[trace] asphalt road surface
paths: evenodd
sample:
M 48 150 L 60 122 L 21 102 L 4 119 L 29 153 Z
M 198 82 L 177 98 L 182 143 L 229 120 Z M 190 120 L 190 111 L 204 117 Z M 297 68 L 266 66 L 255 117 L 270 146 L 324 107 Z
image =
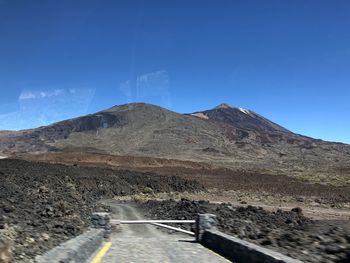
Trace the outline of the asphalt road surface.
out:
M 148 224 L 132 225 L 125 225 L 123 224 L 116 229 L 111 236 L 111 242 L 107 251 L 98 261 L 102 263 L 138 263 L 145 262 L 149 263 L 153 262 L 162 263 L 180 263 L 189 262 L 193 263 L 200 262 L 214 262 L 230 262 L 212 251 L 195 242 L 193 237 L 183 234 L 168 234 L 167 232 L 157 229 L 157 227 Z M 143 219 L 133 206 L 126 204 L 122 204 L 112 201 L 108 201 L 108 205 L 112 207 L 112 216 L 114 219 L 127 220 Z

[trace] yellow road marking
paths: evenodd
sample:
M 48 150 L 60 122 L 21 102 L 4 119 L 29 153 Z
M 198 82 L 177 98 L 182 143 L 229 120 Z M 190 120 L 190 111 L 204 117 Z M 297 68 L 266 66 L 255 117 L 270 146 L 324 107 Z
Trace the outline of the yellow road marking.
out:
M 232 263 L 236 263 L 232 260 L 230 260 L 224 257 L 218 253 L 208 248 L 206 249 L 210 251 L 208 252 L 214 254 L 217 256 L 223 259 L 225 259 L 230 262 Z
M 100 262 L 103 257 L 107 252 L 110 248 L 112 244 L 112 242 L 107 242 L 100 250 L 97 254 L 92 260 L 90 263 L 100 263 Z

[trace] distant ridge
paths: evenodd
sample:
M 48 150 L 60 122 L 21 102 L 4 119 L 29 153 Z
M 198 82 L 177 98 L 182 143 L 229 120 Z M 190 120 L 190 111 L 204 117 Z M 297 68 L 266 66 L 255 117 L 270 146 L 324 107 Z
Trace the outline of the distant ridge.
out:
M 347 174 L 350 170 L 350 145 L 322 141 L 296 134 L 250 110 L 234 107 L 225 102 L 209 110 L 195 112 L 190 114 L 181 114 L 167 110 L 158 106 L 145 103 L 133 103 L 116 106 L 97 113 L 55 123 L 51 125 L 35 129 L 15 132 L 0 132 L 0 156 L 6 156 L 21 153 L 67 152 L 72 151 L 118 155 L 153 157 L 198 162 L 205 162 L 215 166 L 239 169 L 245 169 L 310 176 L 316 172 L 327 176 L 331 174 L 335 176 L 343 173 Z
M 237 128 L 253 130 L 263 132 L 285 132 L 289 133 L 289 131 L 283 127 L 278 125 L 273 122 L 250 110 L 241 108 L 234 107 L 226 103 L 223 103 L 210 110 L 192 113 L 191 115 L 194 116 L 205 118 L 209 120 L 220 122 L 233 126 Z

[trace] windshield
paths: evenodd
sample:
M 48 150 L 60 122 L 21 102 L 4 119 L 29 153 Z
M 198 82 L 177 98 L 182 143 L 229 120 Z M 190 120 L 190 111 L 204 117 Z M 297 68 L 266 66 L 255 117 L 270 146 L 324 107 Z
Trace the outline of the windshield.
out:
M 43 262 L 64 260 L 58 245 L 66 246 L 69 255 L 83 254 L 75 245 L 84 243 L 84 235 L 95 241 L 96 247 L 80 248 L 90 254 L 80 262 L 88 262 L 102 247 L 105 254 L 98 261 L 113 262 L 119 258 L 127 262 L 151 262 L 156 258 L 161 262 L 223 262 L 227 260 L 242 262 L 245 250 L 263 251 L 264 257 L 256 260 L 251 252 L 247 262 L 272 262 L 272 254 L 308 262 L 348 262 L 350 247 L 350 121 L 350 3 L 346 1 L 209 0 L 169 1 L 68 0 L 52 1 L 0 0 L 0 262 L 32 262 L 36 256 Z M 212 244 L 224 244 L 229 239 L 229 249 Z M 186 235 L 187 244 L 180 243 L 181 235 Z M 236 240 L 244 250 L 235 250 Z M 199 228 L 208 223 L 209 229 Z

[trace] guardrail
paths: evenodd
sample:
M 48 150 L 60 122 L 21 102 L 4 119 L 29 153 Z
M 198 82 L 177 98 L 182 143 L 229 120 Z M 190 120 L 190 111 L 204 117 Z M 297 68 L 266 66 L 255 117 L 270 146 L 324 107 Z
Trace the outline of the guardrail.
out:
M 185 230 L 183 229 L 170 226 L 158 223 L 150 223 L 153 225 L 167 229 L 176 231 L 187 234 L 194 236 L 195 236 L 195 233 L 190 231 Z
M 192 224 L 196 223 L 196 220 L 117 220 L 113 219 L 109 221 L 112 224 L 146 224 L 159 223 L 163 224 L 167 223 L 182 224 Z
M 190 231 L 175 227 L 164 224 L 195 224 L 197 220 L 115 220 L 113 219 L 109 222 L 113 225 L 132 224 L 150 224 L 167 229 L 183 233 L 190 235 L 195 236 L 195 233 Z

